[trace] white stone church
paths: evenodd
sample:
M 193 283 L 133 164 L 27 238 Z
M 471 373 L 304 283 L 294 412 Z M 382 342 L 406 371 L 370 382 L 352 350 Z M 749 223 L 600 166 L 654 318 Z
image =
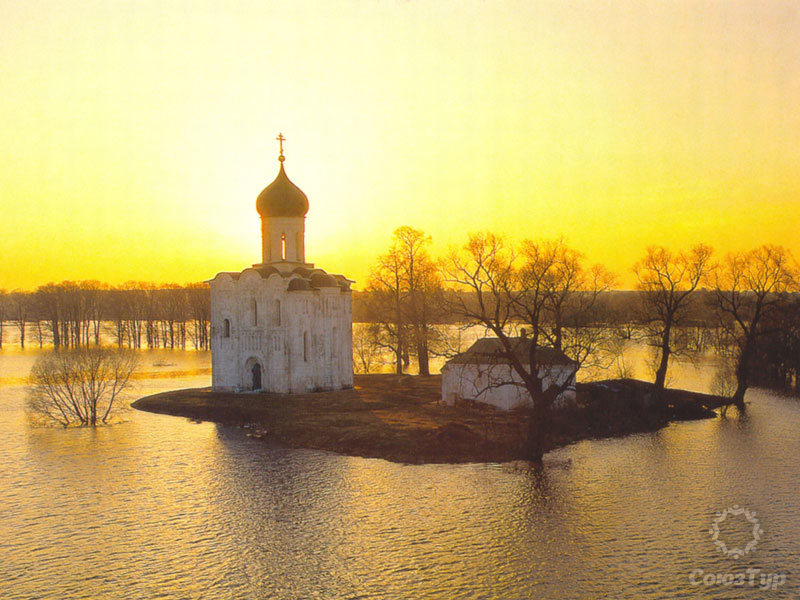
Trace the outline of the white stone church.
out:
M 351 280 L 341 275 L 331 275 L 305 261 L 304 224 L 309 205 L 306 195 L 290 181 L 284 170 L 283 137 L 279 136 L 281 146 L 279 175 L 258 195 L 256 207 L 261 219 L 262 245 L 262 262 L 240 272 L 221 272 L 210 282 L 212 339 L 212 388 L 219 391 L 249 391 L 258 390 L 281 393 L 298 393 L 349 388 L 353 386 Z

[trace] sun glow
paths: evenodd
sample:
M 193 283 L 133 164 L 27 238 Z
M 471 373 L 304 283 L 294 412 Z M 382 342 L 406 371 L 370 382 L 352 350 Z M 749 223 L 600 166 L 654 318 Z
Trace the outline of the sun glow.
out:
M 800 17 L 795 3 L 725 2 L 458 2 L 340 2 L 238 3 L 229 7 L 207 3 L 8 3 L 0 46 L 5 85 L 0 102 L 0 159 L 2 174 L 0 287 L 30 287 L 52 280 L 93 278 L 115 283 L 133 279 L 185 282 L 207 279 L 220 270 L 237 270 L 260 260 L 260 233 L 254 198 L 277 174 L 277 131 L 286 133 L 287 174 L 310 198 L 306 240 L 308 260 L 361 281 L 397 226 L 409 224 L 431 233 L 439 250 L 464 239 L 467 230 L 492 229 L 517 237 L 564 235 L 591 258 L 624 275 L 649 244 L 688 246 L 701 240 L 722 252 L 768 243 L 785 244 L 800 256 L 796 227 L 800 182 Z

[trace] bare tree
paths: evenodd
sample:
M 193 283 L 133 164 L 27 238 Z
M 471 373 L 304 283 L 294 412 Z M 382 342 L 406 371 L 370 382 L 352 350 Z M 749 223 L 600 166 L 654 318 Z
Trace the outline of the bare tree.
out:
M 95 301 L 100 283 L 92 281 L 63 281 L 47 292 L 53 296 L 50 300 L 56 303 L 55 309 L 58 310 L 60 327 L 59 340 L 60 345 L 71 347 L 77 347 L 89 344 L 91 327 Z M 52 326 L 52 313 L 51 315 L 51 328 Z
M 610 330 L 610 334 L 608 338 L 608 357 L 610 360 L 610 365 L 614 370 L 614 375 L 618 378 L 632 378 L 632 366 L 625 358 L 625 352 L 628 338 L 620 334 L 617 329 L 608 327 L 603 328 Z
M 61 346 L 60 331 L 61 314 L 63 310 L 62 305 L 63 287 L 52 282 L 38 287 L 35 294 L 41 315 L 46 322 L 50 329 L 53 346 L 57 349 Z
M 716 302 L 721 315 L 720 325 L 735 349 L 735 365 L 736 387 L 732 398 L 739 409 L 744 408 L 744 396 L 749 384 L 749 372 L 760 337 L 765 333 L 761 324 L 787 302 L 787 294 L 798 289 L 798 268 L 789 251 L 779 246 L 766 245 L 749 252 L 728 255 L 716 278 Z
M 609 290 L 615 282 L 615 276 L 601 265 L 596 264 L 587 269 L 584 265 L 584 255 L 566 244 L 563 239 L 540 242 L 540 252 L 550 263 L 548 281 L 544 284 L 549 287 L 544 306 L 544 315 L 541 332 L 549 346 L 564 352 L 583 367 L 601 370 L 608 368 L 615 358 L 614 329 L 604 326 L 608 320 L 600 300 L 601 294 Z
M 10 315 L 12 322 L 17 326 L 19 333 L 20 347 L 25 348 L 26 330 L 26 325 L 28 321 L 30 310 L 32 306 L 30 294 L 21 290 L 14 290 L 7 296 Z
M 158 301 L 159 310 L 163 333 L 162 334 L 163 346 L 174 349 L 176 345 L 181 346 L 181 329 L 180 324 L 185 313 L 186 309 L 186 296 L 180 286 L 174 285 L 168 285 L 163 287 L 159 290 Z M 183 344 L 185 347 L 185 328 L 183 331 Z
M 420 375 L 430 375 L 430 356 L 438 354 L 445 338 L 442 331 L 436 325 L 443 317 L 443 282 L 439 267 L 430 254 L 431 237 L 419 230 L 404 225 L 394 231 L 391 246 L 380 258 L 371 273 L 366 287 L 369 319 L 376 324 L 374 339 L 383 347 L 395 356 L 395 371 L 400 374 L 408 364 L 408 357 L 412 352 L 417 359 Z
M 188 313 L 194 324 L 193 330 L 194 344 L 196 349 L 208 350 L 210 338 L 209 334 L 210 316 L 210 294 L 208 285 L 204 283 L 198 283 L 185 285 Z
M 679 338 L 677 329 L 683 324 L 693 294 L 706 279 L 712 267 L 711 263 L 712 249 L 700 243 L 687 252 L 674 253 L 664 247 L 654 246 L 648 248 L 645 257 L 634 265 L 633 269 L 638 281 L 638 288 L 642 293 L 642 319 L 646 326 L 648 338 L 657 350 L 657 364 L 655 380 L 656 395 L 661 396 L 664 389 L 670 356 L 679 350 L 674 343 Z
M 108 289 L 107 285 L 95 280 L 81 282 L 81 288 L 83 291 L 83 302 L 85 309 L 84 343 L 88 346 L 90 338 L 92 338 L 96 347 L 100 345 L 101 322 L 103 318 L 103 302 L 104 292 Z
M 411 334 L 411 341 L 417 361 L 420 375 L 430 375 L 429 358 L 438 334 L 433 323 L 441 316 L 443 285 L 439 267 L 432 258 L 429 251 L 431 240 L 430 236 L 419 230 L 404 225 L 394 232 L 395 243 L 394 248 L 399 254 L 401 271 L 402 291 L 404 298 L 403 309 Z
M 766 386 L 775 389 L 800 391 L 800 295 L 796 294 L 787 295 L 786 299 L 772 314 L 763 316 L 760 334 L 755 354 L 751 361 L 750 376 L 750 385 Z
M 400 375 L 407 363 L 406 357 L 411 336 L 411 332 L 407 317 L 406 303 L 407 299 L 407 285 L 406 281 L 408 266 L 404 264 L 406 251 L 400 239 L 402 227 L 394 232 L 392 243 L 387 251 L 379 256 L 377 265 L 371 270 L 366 288 L 369 293 L 369 315 L 371 320 L 378 325 L 374 337 L 377 343 L 394 355 L 395 371 Z M 413 240 L 411 250 L 413 254 Z
M 133 352 L 117 349 L 79 347 L 51 352 L 38 357 L 31 371 L 28 407 L 33 415 L 66 426 L 72 425 L 93 426 L 106 423 L 111 415 L 120 393 L 126 388 L 137 365 L 137 357 Z
M 380 363 L 381 347 L 376 338 L 376 325 L 369 323 L 353 323 L 353 364 L 355 372 L 364 373 L 370 373 L 379 361 Z
M 509 365 L 518 380 L 507 383 L 523 386 L 532 400 L 528 418 L 528 458 L 540 462 L 546 447 L 546 436 L 551 424 L 551 408 L 555 400 L 570 384 L 581 363 L 573 359 L 591 355 L 587 348 L 572 348 L 571 372 L 558 383 L 544 384 L 549 372 L 543 347 L 552 333 L 552 323 L 548 324 L 548 313 L 558 301 L 554 297 L 572 284 L 562 263 L 563 255 L 557 251 L 559 243 L 524 241 L 517 252 L 498 236 L 489 233 L 471 235 L 464 248 L 451 254 L 446 265 L 447 279 L 462 293 L 450 294 L 451 310 L 467 323 L 481 326 L 499 339 L 498 359 Z M 522 358 L 516 350 L 519 343 L 510 333 L 521 324 L 529 328 L 530 340 L 526 345 L 528 355 Z
M 30 322 L 34 327 L 34 337 L 40 349 L 43 348 L 45 341 L 45 332 L 42 327 L 42 321 L 40 308 L 38 304 L 36 296 L 31 296 L 32 306 Z

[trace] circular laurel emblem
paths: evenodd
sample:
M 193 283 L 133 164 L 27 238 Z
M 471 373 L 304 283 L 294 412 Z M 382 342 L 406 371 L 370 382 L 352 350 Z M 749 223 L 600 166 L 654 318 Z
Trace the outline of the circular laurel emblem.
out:
M 763 533 L 759 521 L 756 517 L 756 513 L 745 508 L 734 505 L 717 514 L 715 519 L 709 532 L 714 543 L 719 550 L 724 554 L 734 559 L 738 559 L 754 550 Z M 720 539 L 720 526 L 729 517 L 738 517 L 743 515 L 749 524 L 748 529 L 752 528 L 752 537 L 743 548 L 736 546 L 729 547 L 723 539 Z

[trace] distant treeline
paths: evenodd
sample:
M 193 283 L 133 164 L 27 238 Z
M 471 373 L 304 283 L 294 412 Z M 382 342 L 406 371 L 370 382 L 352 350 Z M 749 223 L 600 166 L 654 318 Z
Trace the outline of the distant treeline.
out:
M 626 290 L 609 290 L 598 293 L 596 316 L 600 316 L 597 325 L 635 325 L 640 318 L 642 301 L 647 292 Z M 689 307 L 685 325 L 703 327 L 707 326 L 715 320 L 714 301 L 714 292 L 706 290 L 698 290 Z M 372 298 L 378 294 L 368 291 L 353 291 L 353 321 L 363 323 L 380 322 L 381 317 L 373 308 L 376 303 Z M 436 322 L 440 324 L 458 324 L 457 315 L 438 312 Z M 448 290 L 446 295 L 461 295 L 468 305 L 474 303 L 469 292 L 456 292 Z
M 210 302 L 208 285 L 200 283 L 182 286 L 174 284 L 160 285 L 142 282 L 131 282 L 113 287 L 97 281 L 65 281 L 58 283 L 49 283 L 31 291 L 0 292 L 0 349 L 3 343 L 3 326 L 9 324 L 17 329 L 20 346 L 24 348 L 32 339 L 40 347 L 51 343 L 55 348 L 100 345 L 102 339 L 112 338 L 118 347 L 139 348 L 185 348 L 190 345 L 196 349 L 208 349 L 210 337 Z
M 83 346 L 100 343 L 101 336 L 111 336 L 119 347 L 140 348 L 185 348 L 189 345 L 197 349 L 209 349 L 210 297 L 208 286 L 202 282 L 185 285 L 129 282 L 115 287 L 95 280 L 49 283 L 31 291 L 14 290 L 10 292 L 0 291 L 0 349 L 4 344 L 3 328 L 10 326 L 17 330 L 19 342 L 23 348 L 32 341 L 39 347 L 49 343 L 56 347 Z M 633 316 L 641 301 L 641 291 L 610 291 L 602 294 L 603 313 L 608 317 L 600 324 L 633 324 Z M 353 291 L 353 321 L 363 323 L 377 322 L 378 316 L 374 314 L 373 291 Z M 702 309 L 704 303 L 698 303 L 695 318 L 698 323 L 707 322 L 712 316 Z M 456 316 L 438 312 L 437 324 L 457 324 Z
M 33 291 L 0 291 L 0 349 L 9 337 L 3 328 L 15 328 L 20 347 L 33 344 L 39 347 L 51 344 L 56 348 L 98 345 L 109 340 L 120 347 L 137 348 L 210 349 L 210 298 L 208 286 L 202 283 L 183 285 L 133 282 L 113 287 L 97 281 L 66 281 L 43 285 Z M 763 338 L 752 361 L 751 377 L 755 384 L 775 388 L 800 390 L 800 295 L 791 294 L 788 302 L 762 325 Z M 614 328 L 622 338 L 635 339 L 637 328 L 642 327 L 641 307 L 647 291 L 605 291 L 599 295 L 595 326 Z M 720 327 L 714 307 L 714 291 L 697 290 L 681 327 L 710 331 Z M 381 316 L 375 312 L 376 292 L 353 291 L 353 321 L 361 323 L 380 323 Z M 455 315 L 439 311 L 434 313 L 437 325 L 459 325 Z M 458 294 L 470 301 L 468 293 L 448 290 L 444 294 Z

